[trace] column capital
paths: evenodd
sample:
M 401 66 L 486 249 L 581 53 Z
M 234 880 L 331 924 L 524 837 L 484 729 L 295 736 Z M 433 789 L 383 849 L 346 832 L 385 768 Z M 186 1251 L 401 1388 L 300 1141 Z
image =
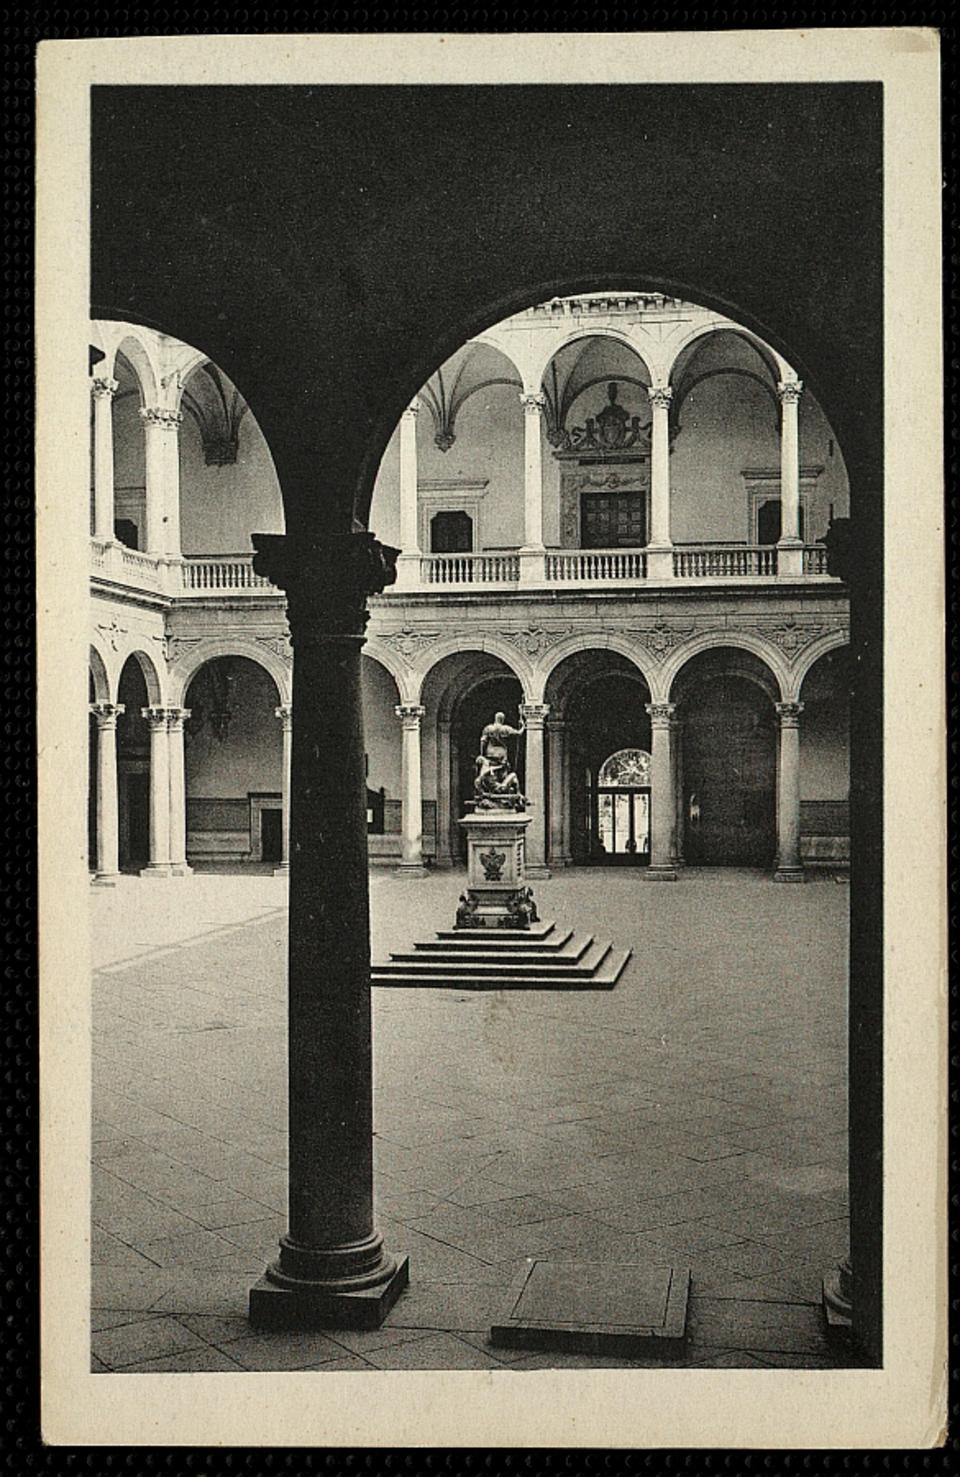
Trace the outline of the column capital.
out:
M 190 718 L 192 714 L 192 710 L 181 707 L 170 707 L 166 709 L 167 725 L 171 731 L 182 730 L 184 722 Z
M 105 376 L 92 376 L 90 382 L 91 391 L 95 400 L 112 400 L 119 388 L 119 383 L 115 378 Z
M 419 729 L 420 721 L 425 715 L 426 709 L 422 705 L 411 703 L 401 703 L 395 707 L 395 713 L 401 720 L 404 729 Z
M 673 397 L 673 390 L 670 385 L 649 385 L 647 392 L 652 408 L 664 410 L 668 410 Z
M 293 713 L 293 709 L 292 704 L 281 704 L 276 707 L 275 712 L 275 716 L 281 721 L 284 731 L 288 731 L 292 727 Z
M 777 382 L 777 394 L 782 404 L 786 405 L 799 403 L 803 390 L 803 382 L 798 379 Z
M 286 591 L 291 640 L 295 649 L 326 640 L 347 637 L 362 641 L 369 615 L 366 608 L 367 596 L 379 593 L 396 582 L 399 550 L 379 543 L 371 533 L 365 531 L 331 536 L 323 540 L 276 534 L 252 534 L 254 553 L 253 570 Z
M 177 431 L 183 420 L 183 413 L 163 406 L 140 407 L 139 414 L 141 419 L 145 426 L 156 426 L 163 430 L 170 431 Z
M 550 705 L 544 704 L 521 703 L 519 707 L 519 713 L 527 728 L 542 728 L 550 712 Z
M 422 407 L 422 403 L 419 398 L 415 396 L 404 410 L 403 415 L 408 416 L 415 419 L 419 414 Z
M 525 414 L 532 416 L 540 416 L 546 404 L 546 396 L 540 392 L 528 392 L 522 391 L 519 396 L 519 400 Z
M 125 704 L 112 704 L 108 702 L 96 702 L 89 705 L 89 711 L 96 718 L 98 727 L 102 729 L 114 727 L 118 716 L 125 712 Z
M 798 727 L 801 714 L 805 705 L 801 702 L 782 702 L 774 704 L 782 727 Z
M 166 730 L 170 709 L 160 705 L 151 705 L 141 709 L 141 716 L 145 719 L 152 730 Z
M 676 711 L 677 705 L 669 702 L 645 704 L 645 710 L 650 717 L 652 726 L 664 728 L 670 727 Z

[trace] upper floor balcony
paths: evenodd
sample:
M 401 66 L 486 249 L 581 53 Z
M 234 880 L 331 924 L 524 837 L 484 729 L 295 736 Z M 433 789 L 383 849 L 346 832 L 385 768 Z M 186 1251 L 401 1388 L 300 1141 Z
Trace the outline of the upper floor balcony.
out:
M 422 594 L 441 598 L 476 591 L 541 591 L 558 588 L 590 590 L 725 585 L 771 585 L 782 581 L 839 585 L 827 572 L 825 547 L 819 543 L 790 551 L 792 565 L 784 571 L 784 551 L 776 546 L 727 543 L 675 545 L 655 569 L 646 548 L 591 549 L 548 549 L 536 552 L 505 550 L 463 554 L 422 555 L 401 564 L 401 579 L 384 596 Z M 268 598 L 280 594 L 270 581 L 254 572 L 252 553 L 172 557 L 147 554 L 120 543 L 91 539 L 91 576 L 98 585 L 127 588 L 166 601 Z

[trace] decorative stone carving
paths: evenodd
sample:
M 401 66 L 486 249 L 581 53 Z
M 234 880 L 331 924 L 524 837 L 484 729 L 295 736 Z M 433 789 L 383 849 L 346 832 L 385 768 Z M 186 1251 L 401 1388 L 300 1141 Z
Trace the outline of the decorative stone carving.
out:
M 510 894 L 506 901 L 507 915 L 503 920 L 502 926 L 510 928 L 527 929 L 534 923 L 539 922 L 539 914 L 532 890 L 528 885 Z
M 139 415 L 145 426 L 156 426 L 165 431 L 177 431 L 183 420 L 183 415 L 178 411 L 163 406 L 152 406 L 139 409 Z
M 657 658 L 662 658 L 694 633 L 696 627 L 692 625 L 678 626 L 659 619 L 651 627 L 629 627 L 623 629 L 622 634 L 642 646 Z
M 521 393 L 519 398 L 524 414 L 539 416 L 543 410 L 546 403 L 546 397 L 541 393 Z
M 550 707 L 546 704 L 522 704 L 519 709 L 520 715 L 526 727 L 531 728 L 542 728 L 550 712 Z
M 803 390 L 803 382 L 799 380 L 793 381 L 779 381 L 777 387 L 777 393 L 783 405 L 799 403 Z
M 439 639 L 440 633 L 437 629 L 426 630 L 405 626 L 395 630 L 377 634 L 377 639 L 395 651 L 408 663 L 415 659 L 419 653 Z
M 195 649 L 201 642 L 203 638 L 199 637 L 188 637 L 180 635 L 165 635 L 154 637 L 162 643 L 164 657 L 168 664 L 172 664 Z
M 669 410 L 673 395 L 673 391 L 670 386 L 658 385 L 651 385 L 647 391 L 648 396 L 652 408 L 656 409 Z
M 292 652 L 289 633 L 276 633 L 265 635 L 258 635 L 256 639 L 262 645 L 286 663 L 292 661 Z
M 669 727 L 676 711 L 676 704 L 668 702 L 646 704 L 646 710 L 650 718 L 653 727 Z
M 117 717 L 125 713 L 125 704 L 113 704 L 106 702 L 96 702 L 89 705 L 89 711 L 95 718 L 99 729 L 116 728 Z
M 568 626 L 561 629 L 548 630 L 544 628 L 530 625 L 519 629 L 509 628 L 500 629 L 498 634 L 528 657 L 536 657 L 561 641 L 570 633 L 572 628 Z
M 615 455 L 633 451 L 649 452 L 649 426 L 642 427 L 638 415 L 631 416 L 618 401 L 619 386 L 617 381 L 610 381 L 607 386 L 608 401 L 594 417 L 588 417 L 583 426 L 571 427 L 568 431 L 560 423 L 554 427 L 550 439 L 558 458 Z
M 107 376 L 96 376 L 91 379 L 91 391 L 95 399 L 112 399 L 119 389 L 119 382 L 114 378 Z
M 799 727 L 800 716 L 804 708 L 804 704 L 800 702 L 783 702 L 774 704 L 782 727 Z
M 477 926 L 478 916 L 479 900 L 475 895 L 465 892 L 460 894 L 455 923 L 456 928 L 472 928 Z
M 400 718 L 403 729 L 417 730 L 426 711 L 425 707 L 418 704 L 401 704 L 395 707 L 395 713 Z
M 128 633 L 128 627 L 120 624 L 114 614 L 109 623 L 97 623 L 96 629 L 101 632 L 105 640 L 115 653 L 119 650 L 120 638 Z
M 335 636 L 363 636 L 369 618 L 365 600 L 396 582 L 399 550 L 379 543 L 370 532 L 358 532 L 317 539 L 292 540 L 281 534 L 252 534 L 254 549 L 253 570 L 286 591 L 292 645 L 309 643 Z
M 499 882 L 502 877 L 503 868 L 506 861 L 506 852 L 491 849 L 481 854 L 480 858 L 484 871 L 485 880 L 492 882 Z

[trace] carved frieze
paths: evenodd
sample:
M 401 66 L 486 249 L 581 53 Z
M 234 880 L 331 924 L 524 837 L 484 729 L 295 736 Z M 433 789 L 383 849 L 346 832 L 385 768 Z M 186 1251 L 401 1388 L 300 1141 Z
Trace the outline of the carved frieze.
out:
M 520 628 L 503 628 L 497 633 L 505 640 L 509 642 L 525 655 L 534 659 L 567 637 L 573 629 L 569 626 L 559 629 L 548 629 L 531 625 Z
M 121 637 L 127 634 L 129 628 L 119 622 L 115 614 L 108 623 L 97 622 L 96 627 L 114 652 L 118 652 Z
M 395 651 L 408 663 L 413 661 L 421 652 L 439 639 L 441 632 L 437 629 L 426 630 L 408 626 L 385 632 L 376 632 L 376 639 Z
M 662 658 L 696 632 L 696 626 L 692 624 L 680 625 L 668 623 L 659 618 L 655 623 L 649 626 L 631 626 L 623 629 L 623 634 L 644 648 L 657 659 Z
M 281 632 L 261 635 L 256 636 L 258 643 L 262 645 L 283 661 L 289 663 L 292 659 L 292 649 L 288 633 Z

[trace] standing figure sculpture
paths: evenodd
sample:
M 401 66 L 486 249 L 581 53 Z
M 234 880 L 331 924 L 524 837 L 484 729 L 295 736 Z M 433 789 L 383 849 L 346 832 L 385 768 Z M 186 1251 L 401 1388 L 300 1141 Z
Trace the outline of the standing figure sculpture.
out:
M 518 729 L 508 725 L 502 712 L 497 712 L 493 722 L 485 726 L 481 734 L 480 751 L 475 762 L 474 801 L 476 809 L 524 810 L 525 801 L 520 789 L 518 777 L 511 767 L 507 739 L 520 737 L 525 730 L 523 724 Z

